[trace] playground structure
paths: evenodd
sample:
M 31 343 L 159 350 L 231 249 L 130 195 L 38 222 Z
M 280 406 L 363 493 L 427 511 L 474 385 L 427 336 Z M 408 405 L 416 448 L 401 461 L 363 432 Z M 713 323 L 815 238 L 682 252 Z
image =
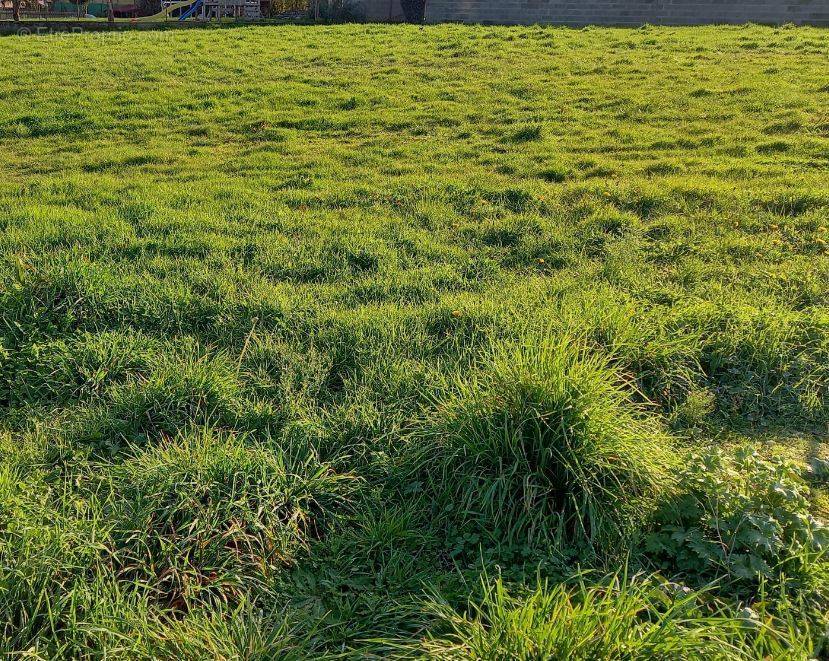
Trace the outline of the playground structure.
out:
M 376 21 L 405 21 L 404 3 L 418 0 L 321 0 L 153 0 L 69 0 L 19 0 L 20 19 L 30 21 L 82 21 L 88 23 L 112 20 L 122 27 L 126 23 L 233 21 L 253 20 L 271 18 L 282 20 L 329 19 L 339 11 L 347 11 L 347 17 Z M 14 0 L 0 0 L 0 24 L 14 19 Z
M 126 0 L 112 0 L 111 4 L 106 0 L 91 0 L 87 2 L 72 2 L 68 0 L 34 0 L 25 4 L 22 14 L 29 19 L 46 19 L 107 20 L 111 11 L 115 22 L 146 23 L 152 22 L 189 21 L 253 20 L 262 18 L 261 0 L 161 0 L 161 11 L 148 15 L 140 15 L 139 5 Z M 11 14 L 11 0 L 0 0 L 0 19 L 7 18 L 5 14 Z
M 210 20 L 239 19 L 254 20 L 262 17 L 261 9 L 259 0 L 184 0 L 180 2 L 169 0 L 162 0 L 162 13 L 154 18 L 168 19 L 175 17 L 180 21 L 189 20 L 209 21 Z
M 23 20 L 58 21 L 107 21 L 111 19 L 122 26 L 126 23 L 233 21 L 256 20 L 268 17 L 285 20 L 300 20 L 306 18 L 331 18 L 332 7 L 334 12 L 348 10 L 348 16 L 378 21 L 399 21 L 405 18 L 401 0 L 162 0 L 152 8 L 153 0 L 20 0 L 20 15 Z M 0 23 L 13 19 L 13 0 L 0 0 Z M 329 7 L 326 11 L 322 11 L 323 6 Z

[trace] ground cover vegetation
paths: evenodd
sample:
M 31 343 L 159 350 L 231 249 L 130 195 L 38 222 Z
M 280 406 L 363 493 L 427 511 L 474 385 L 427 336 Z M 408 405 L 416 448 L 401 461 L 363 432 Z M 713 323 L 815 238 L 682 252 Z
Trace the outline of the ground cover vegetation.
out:
M 827 424 L 829 420 L 829 31 L 789 27 L 591 29 L 341 25 L 10 37 L 0 45 L 0 349 L 0 650 L 30 658 L 262 658 L 387 657 L 481 658 L 812 658 L 827 654 Z

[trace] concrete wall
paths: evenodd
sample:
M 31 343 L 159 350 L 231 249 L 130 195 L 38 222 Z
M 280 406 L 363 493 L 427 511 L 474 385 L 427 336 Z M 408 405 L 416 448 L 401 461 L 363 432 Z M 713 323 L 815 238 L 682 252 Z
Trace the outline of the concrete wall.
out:
M 427 0 L 427 22 L 460 21 L 474 23 L 517 24 L 549 23 L 575 26 L 593 24 L 636 26 L 646 23 L 672 25 L 757 22 L 774 24 L 791 23 L 829 26 L 829 0 Z
M 365 19 L 371 21 L 400 21 L 404 20 L 404 16 L 400 2 L 400 0 L 355 0 L 354 4 L 360 13 L 364 14 Z

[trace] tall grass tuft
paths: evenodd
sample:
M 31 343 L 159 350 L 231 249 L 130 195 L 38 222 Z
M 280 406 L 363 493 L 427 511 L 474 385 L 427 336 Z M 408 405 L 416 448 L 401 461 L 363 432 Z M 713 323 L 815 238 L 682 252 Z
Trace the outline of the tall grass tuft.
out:
M 429 635 L 420 645 L 429 657 L 441 659 L 554 659 L 558 660 L 665 659 L 743 659 L 766 658 L 809 659 L 812 649 L 807 637 L 769 620 L 765 624 L 738 616 L 713 604 L 703 607 L 705 594 L 678 589 L 676 585 L 651 578 L 633 579 L 617 574 L 606 581 L 591 585 L 581 581 L 577 586 L 540 584 L 527 594 L 516 596 L 509 592 L 502 580 L 489 583 L 484 579 L 482 597 L 470 602 L 466 613 L 460 613 L 443 601 L 437 600 L 431 604 L 440 621 L 435 628 L 443 633 Z
M 311 539 L 320 537 L 347 493 L 349 478 L 335 474 L 309 454 L 299 457 L 234 436 L 206 430 L 182 434 L 176 439 L 142 451 L 134 458 L 112 467 L 110 484 L 117 494 L 114 516 L 115 560 L 120 576 L 154 589 L 160 602 L 183 609 L 196 602 L 231 601 L 253 586 L 263 586 L 269 576 L 292 564 Z
M 431 442 L 423 454 L 439 505 L 461 529 L 478 528 L 502 540 L 520 543 L 554 542 L 568 544 L 583 542 L 594 550 L 618 549 L 642 521 L 667 478 L 671 462 L 668 436 L 631 401 L 628 388 L 603 356 L 588 352 L 581 339 L 546 335 L 526 338 L 520 343 L 495 347 L 474 373 L 459 376 L 449 392 L 438 399 L 426 434 Z

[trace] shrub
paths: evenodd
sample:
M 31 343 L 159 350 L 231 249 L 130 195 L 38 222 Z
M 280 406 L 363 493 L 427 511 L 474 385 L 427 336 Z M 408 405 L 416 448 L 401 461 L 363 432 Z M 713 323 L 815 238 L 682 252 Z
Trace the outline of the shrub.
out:
M 437 402 L 429 433 L 432 442 L 424 452 L 427 479 L 432 479 L 439 506 L 452 517 L 462 534 L 470 527 L 482 529 L 500 542 L 530 544 L 540 541 L 585 544 L 596 549 L 620 548 L 653 504 L 670 466 L 667 437 L 657 426 L 647 421 L 630 401 L 625 386 L 602 356 L 588 354 L 579 340 L 545 337 L 494 350 L 475 374 L 458 380 L 451 391 Z

